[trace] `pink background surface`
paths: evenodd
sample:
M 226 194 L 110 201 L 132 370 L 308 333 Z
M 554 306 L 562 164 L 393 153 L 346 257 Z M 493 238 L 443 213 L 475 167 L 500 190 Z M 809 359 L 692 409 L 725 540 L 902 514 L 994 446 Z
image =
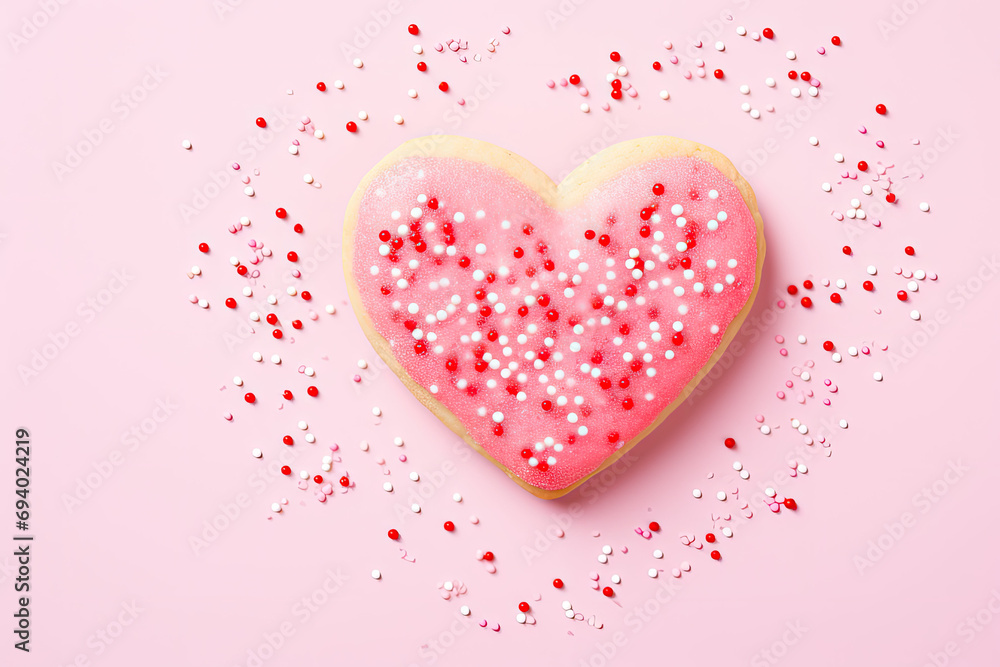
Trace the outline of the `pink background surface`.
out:
M 12 650 L 14 559 L 0 547 L 3 665 L 253 664 L 268 636 L 287 635 L 261 664 L 427 665 L 530 663 L 538 655 L 562 664 L 845 665 L 994 664 L 1000 651 L 1000 590 L 992 502 L 998 454 L 995 415 L 997 288 L 994 276 L 999 232 L 981 196 L 992 151 L 997 50 L 976 28 L 996 23 L 997 8 L 943 3 L 838 2 L 804 8 L 803 3 L 562 3 L 568 16 L 553 28 L 547 15 L 558 3 L 511 2 L 502 9 L 411 2 L 362 51 L 364 70 L 351 68 L 338 47 L 386 4 L 242 2 L 220 17 L 212 3 L 71 3 L 40 19 L 45 3 L 19 0 L 4 7 L 4 32 L 31 36 L 2 49 L 4 155 L 0 193 L 0 279 L 5 289 L 0 540 L 13 533 L 14 430 L 24 426 L 32 432 L 32 653 Z M 524 493 L 437 422 L 373 356 L 346 302 L 337 244 L 343 208 L 358 179 L 397 143 L 439 129 L 491 141 L 517 151 L 557 178 L 604 145 L 630 137 L 672 133 L 706 143 L 728 154 L 754 185 L 768 232 L 768 256 L 760 298 L 728 371 L 634 451 L 629 469 L 551 503 Z M 294 343 L 260 334 L 227 347 L 251 306 L 228 312 L 221 302 L 241 288 L 226 260 L 253 236 L 280 255 L 293 247 L 319 264 L 304 282 L 321 314 Z M 901 201 L 881 214 L 882 229 L 836 222 L 829 214 L 860 194 L 858 183 L 820 190 L 842 170 L 830 156 L 895 163 L 903 174 L 942 131 L 956 136 L 917 177 L 896 184 Z M 713 495 L 738 483 L 744 498 L 770 485 L 798 501 L 799 511 L 773 515 L 756 499 L 717 563 L 676 538 L 711 530 L 711 512 L 740 514 L 737 503 Z M 356 487 L 320 505 L 290 479 L 262 471 L 284 454 L 293 468 L 313 470 L 334 441 Z M 233 181 L 187 223 L 179 211 L 234 161 L 260 171 L 253 200 Z M 819 286 L 815 309 L 773 307 L 786 283 L 845 278 L 845 304 L 834 308 Z M 602 112 L 609 50 L 622 50 L 640 96 Z M 276 128 L 279 114 L 309 117 L 328 134 L 322 143 L 287 126 L 255 149 L 253 118 L 264 114 Z M 789 96 L 787 48 L 824 83 L 813 105 Z M 726 70 L 726 80 L 684 80 L 660 43 L 667 38 L 686 63 L 696 56 Z M 775 399 L 793 368 L 813 359 L 815 400 Z M 431 47 L 454 36 L 469 39 L 469 56 L 499 38 L 496 56 L 465 64 Z M 36 376 L 23 380 L 17 370 L 69 325 L 76 332 Z M 893 296 L 905 284 L 892 266 L 937 272 L 905 305 Z M 834 364 L 818 345 L 828 337 L 845 346 L 875 343 L 872 354 Z M 575 72 L 591 87 L 591 114 L 580 114 L 578 94 L 543 83 Z M 805 446 L 788 423 L 796 417 L 830 439 L 832 457 Z M 101 141 L 70 173 L 57 177 L 52 165 L 91 136 Z M 64 499 L 113 458 L 120 463 L 70 510 Z M 306 419 L 318 443 L 284 450 L 279 438 Z M 588 572 L 624 578 L 611 601 L 590 589 Z M 457 97 L 473 100 L 483 77 L 493 89 L 455 127 Z M 132 109 L 115 101 L 141 84 L 148 67 L 161 72 Z M 911 308 L 948 318 L 931 336 L 907 315 Z M 809 474 L 774 483 L 789 457 L 808 460 Z M 320 398 L 306 398 L 299 363 L 316 366 Z M 736 36 L 735 25 L 776 30 L 774 43 Z M 300 238 L 272 217 L 277 205 L 307 227 Z M 860 572 L 857 563 L 880 538 L 890 549 Z M 262 398 L 251 408 L 230 381 L 236 374 Z M 355 137 L 341 129 L 361 108 L 372 116 Z M 445 602 L 437 585 L 463 581 L 469 593 Z M 869 263 L 880 268 L 874 296 L 859 289 Z M 422 43 L 432 72 L 417 74 L 411 44 Z M 531 600 L 535 626 L 514 622 L 520 600 Z M 285 357 L 281 368 L 250 361 L 252 350 Z M 604 629 L 563 617 L 563 599 Z M 495 575 L 474 559 L 477 548 L 497 553 Z M 647 542 L 632 531 L 653 519 L 664 527 Z M 224 231 L 243 214 L 255 224 L 235 238 Z M 283 299 L 281 315 L 305 316 L 303 302 Z M 348 88 L 320 94 L 313 85 L 340 78 Z M 361 357 L 372 363 L 361 384 L 350 381 Z M 944 492 L 927 505 L 915 497 L 936 483 Z M 207 312 L 186 302 L 192 291 L 213 302 Z M 752 471 L 749 481 L 734 480 L 733 459 Z M 763 111 L 757 122 L 738 110 L 744 100 Z M 913 352 L 896 365 L 880 346 Z M 888 531 L 906 512 L 915 518 L 901 534 Z M 686 559 L 693 569 L 675 581 L 668 571 Z M 596 562 L 604 543 L 616 549 L 608 566 Z M 756 429 L 758 412 L 775 430 L 767 437 Z M 279 517 L 268 508 L 283 496 L 291 501 Z M 779 357 L 775 335 L 786 337 L 789 357 Z M 899 28 L 883 36 L 877 22 L 895 20 Z M 391 526 L 404 533 L 399 546 L 384 536 Z M 304 143 L 295 159 L 285 149 L 295 137 Z M 321 190 L 302 184 L 305 171 L 324 184 Z M 502 626 L 496 634 L 475 624 L 483 618 Z M 828 376 L 841 390 L 830 396 L 820 382 Z M 194 263 L 205 273 L 193 282 L 184 273 Z M 422 26 L 420 39 L 405 34 L 411 20 Z M 443 78 L 453 86 L 447 97 L 432 85 Z M 871 112 L 878 101 L 891 108 L 885 119 Z M 298 395 L 279 410 L 285 386 Z M 107 302 L 91 316 L 88 298 Z M 388 458 L 389 478 L 374 461 Z

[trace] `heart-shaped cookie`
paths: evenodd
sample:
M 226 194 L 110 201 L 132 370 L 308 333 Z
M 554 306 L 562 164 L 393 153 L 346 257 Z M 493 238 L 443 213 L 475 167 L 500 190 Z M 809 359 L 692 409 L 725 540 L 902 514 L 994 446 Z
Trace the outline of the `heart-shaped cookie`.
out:
M 382 160 L 361 182 L 346 211 L 344 258 L 349 295 L 362 327 L 376 350 L 415 396 L 448 426 L 530 492 L 546 499 L 561 496 L 618 459 L 666 418 L 716 362 L 750 310 L 760 281 L 765 248 L 762 223 L 752 190 L 723 155 L 700 144 L 665 136 L 620 143 L 594 156 L 557 185 L 525 159 L 490 144 L 465 138 L 434 136 L 408 142 Z

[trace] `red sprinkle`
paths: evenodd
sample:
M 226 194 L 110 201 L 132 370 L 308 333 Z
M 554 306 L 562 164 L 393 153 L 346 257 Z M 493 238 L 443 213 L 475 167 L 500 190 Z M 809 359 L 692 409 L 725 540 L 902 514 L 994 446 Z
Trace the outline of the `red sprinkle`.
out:
M 614 62 L 619 62 L 621 58 L 620 54 L 618 52 L 614 51 L 609 54 L 610 59 Z
M 553 580 L 553 586 L 558 589 L 562 589 L 564 585 L 564 584 L 562 580 L 558 578 L 557 578 Z
M 530 606 L 527 602 L 523 601 L 519 603 L 518 607 L 519 611 L 524 612 L 526 612 L 530 610 Z
M 251 404 L 255 403 L 256 399 L 255 395 L 253 393 L 249 392 L 245 394 L 244 398 L 246 402 Z
M 735 447 L 736 446 L 736 442 L 734 438 L 730 437 L 729 437 L 725 439 L 724 444 L 726 447 L 731 449 Z
M 660 70 L 662 66 L 660 62 L 658 61 L 654 61 L 652 65 L 653 69 L 658 71 Z
M 614 594 L 614 590 L 610 587 L 604 587 L 602 591 L 603 595 L 607 597 L 612 597 Z
M 455 527 L 454 523 L 451 521 L 446 521 L 443 526 L 446 531 L 450 532 L 454 531 Z
M 711 533 L 707 533 L 705 537 L 705 541 L 710 543 L 714 543 L 716 540 L 715 534 Z
M 896 200 L 896 195 L 893 193 L 888 193 L 885 198 L 888 203 L 894 203 Z
M 275 210 L 275 215 L 280 219 L 285 219 L 287 216 L 287 211 L 283 208 L 280 207 Z
M 400 533 L 395 529 L 389 529 L 387 534 L 390 539 L 394 540 L 394 541 L 399 539 L 400 535 Z
M 765 38 L 769 39 L 773 39 L 774 35 L 774 33 L 772 29 L 768 27 L 762 30 L 762 34 Z
M 912 246 L 908 246 L 904 248 L 904 252 L 909 256 L 913 256 L 915 254 L 915 250 Z
M 716 69 L 714 72 L 714 77 L 717 79 L 721 79 L 724 77 L 724 73 L 722 69 Z
M 419 33 L 419 29 L 417 25 L 415 24 L 409 24 L 407 29 L 410 35 L 418 35 Z
M 887 113 L 887 109 L 885 105 L 880 103 L 881 104 L 877 104 L 875 108 L 876 112 L 880 115 L 884 115 Z
M 787 291 L 789 295 L 793 295 L 797 294 L 799 288 L 795 285 L 790 285 L 787 287 Z
M 908 296 L 907 292 L 903 290 L 898 290 L 897 295 L 898 300 L 902 301 L 906 301 L 908 300 Z
M 350 481 L 348 477 L 345 475 L 345 476 L 340 477 L 339 482 L 342 487 L 347 487 L 350 485 Z
M 842 247 L 843 254 L 848 255 L 852 255 L 852 248 L 846 245 Z
M 206 243 L 200 243 L 198 247 L 199 251 L 203 253 L 208 253 L 210 248 L 209 249 L 209 245 Z
M 831 39 L 831 43 L 836 46 L 840 46 L 841 44 L 841 39 L 840 37 L 835 35 Z
M 801 299 L 801 305 L 806 308 L 811 308 L 812 304 L 810 297 L 806 296 Z
M 653 532 L 658 532 L 661 528 L 659 523 L 655 521 L 649 523 L 649 530 Z
M 484 560 L 489 561 L 491 561 L 490 562 L 494 560 L 495 556 L 492 551 L 486 551 L 483 556 Z
M 262 117 L 258 117 L 256 120 L 256 125 L 261 128 L 266 128 L 267 124 L 266 120 Z
M 425 72 L 427 69 L 427 64 L 423 61 L 419 61 L 417 64 L 417 70 L 421 72 Z
M 842 302 L 842 298 L 840 294 L 835 292 L 830 295 L 830 299 L 832 303 L 838 304 Z
M 864 172 L 868 170 L 868 165 L 866 161 L 859 161 L 857 165 L 858 170 Z
M 282 439 L 284 445 L 290 446 L 294 445 L 294 441 L 293 437 L 289 435 L 285 435 Z
M 237 303 L 235 299 L 231 297 L 226 299 L 225 304 L 228 308 L 233 309 L 237 308 Z
M 447 82 L 442 81 L 439 85 L 439 89 L 443 92 L 447 92 L 449 90 L 449 86 Z
M 867 291 L 872 292 L 870 291 L 874 291 L 874 284 L 870 281 L 867 280 L 863 282 L 863 288 Z
M 323 81 L 316 83 L 316 87 L 319 91 L 324 92 L 326 91 L 326 85 Z
M 353 121 L 350 121 L 346 123 L 346 127 L 347 131 L 353 133 L 357 132 L 358 126 L 357 128 L 357 124 Z
M 829 352 L 829 351 L 833 351 L 835 348 L 834 343 L 828 340 L 823 343 L 823 349 Z
M 291 468 L 286 465 L 281 467 L 281 470 L 282 474 L 287 476 L 291 474 Z
M 721 559 L 721 555 L 719 551 L 715 550 L 714 549 L 711 553 L 711 558 L 717 561 Z
M 569 82 L 574 85 L 576 85 L 580 83 L 581 79 L 578 74 L 574 74 L 569 77 Z
M 309 386 L 307 389 L 307 394 L 312 397 L 317 397 L 319 392 L 317 387 L 315 386 Z
M 784 506 L 788 509 L 793 511 L 797 509 L 797 504 L 795 500 L 791 498 L 786 498 L 783 502 Z

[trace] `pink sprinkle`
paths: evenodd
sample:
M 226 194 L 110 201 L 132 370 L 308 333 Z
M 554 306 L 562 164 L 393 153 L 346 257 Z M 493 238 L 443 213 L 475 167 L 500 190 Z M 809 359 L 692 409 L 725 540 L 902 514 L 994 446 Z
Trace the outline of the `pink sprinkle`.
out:
M 784 340 L 783 336 L 779 335 L 775 336 L 775 342 L 779 344 L 783 344 Z
M 679 62 L 679 60 L 677 56 L 671 56 L 669 60 L 670 60 L 671 64 L 677 65 Z
M 562 87 L 566 87 L 569 83 L 567 79 L 563 78 L 562 77 L 559 81 L 559 85 Z
M 403 454 L 398 457 L 398 459 L 399 461 L 405 463 L 407 460 L 407 456 L 404 454 Z
M 586 97 L 590 94 L 587 88 L 583 86 L 578 87 L 578 92 L 581 96 Z
M 232 169 L 237 171 L 241 168 L 239 164 L 234 162 L 231 166 Z
M 337 443 L 333 443 L 329 448 L 331 452 L 332 451 L 335 452 L 339 450 L 339 446 Z
M 858 130 L 860 134 L 865 134 L 868 132 L 867 131 L 866 127 L 862 125 L 863 126 L 859 126 Z
M 353 381 L 356 383 L 360 383 L 362 379 L 361 376 L 356 374 L 356 375 L 353 376 Z
M 232 421 L 233 417 L 232 413 L 228 412 L 227 412 L 223 414 L 224 419 L 228 421 Z
M 876 145 L 880 148 L 884 148 L 884 142 L 881 140 L 877 140 L 876 143 Z
M 554 89 L 555 85 L 555 81 L 550 79 L 551 80 L 546 81 L 546 86 L 551 89 Z
M 596 571 L 591 571 L 589 574 L 590 578 L 595 581 L 599 580 L 599 575 Z
M 479 521 L 479 518 L 475 515 L 473 515 L 469 518 L 470 522 L 474 525 L 478 525 Z
M 831 401 L 829 399 L 825 399 L 824 398 L 823 403 L 825 406 L 829 406 L 831 405 Z
M 786 397 L 785 393 L 782 391 L 778 391 L 776 394 L 777 398 L 783 401 Z
M 786 348 L 782 348 L 779 350 L 779 354 L 782 356 L 787 356 L 788 354 L 788 352 Z
M 821 55 L 825 55 L 826 51 L 824 47 L 820 47 L 818 48 L 817 49 L 817 53 Z
M 510 29 L 508 26 L 504 26 L 501 28 L 501 32 L 504 34 L 510 34 Z
M 790 389 L 793 388 L 794 385 L 792 381 L 790 380 L 788 380 L 785 382 L 785 386 Z
M 755 420 L 759 423 L 763 423 L 764 421 L 764 416 L 760 414 L 759 414 L 755 416 Z
M 783 309 L 786 305 L 785 301 L 783 299 L 779 299 L 777 303 L 777 306 L 781 309 Z

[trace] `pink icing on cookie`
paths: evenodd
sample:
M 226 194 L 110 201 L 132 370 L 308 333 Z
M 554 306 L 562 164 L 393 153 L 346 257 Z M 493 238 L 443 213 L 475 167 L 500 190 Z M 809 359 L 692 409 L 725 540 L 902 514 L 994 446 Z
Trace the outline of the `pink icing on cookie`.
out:
M 547 490 L 563 489 L 594 472 L 607 458 L 639 434 L 677 398 L 718 347 L 727 328 L 752 296 L 757 264 L 757 226 L 737 187 L 711 164 L 693 157 L 660 158 L 628 167 L 596 187 L 575 207 L 555 211 L 532 189 L 497 167 L 453 157 L 410 157 L 377 174 L 361 200 L 355 232 L 353 271 L 365 310 L 403 368 L 461 421 L 473 439 L 503 466 L 532 486 Z

